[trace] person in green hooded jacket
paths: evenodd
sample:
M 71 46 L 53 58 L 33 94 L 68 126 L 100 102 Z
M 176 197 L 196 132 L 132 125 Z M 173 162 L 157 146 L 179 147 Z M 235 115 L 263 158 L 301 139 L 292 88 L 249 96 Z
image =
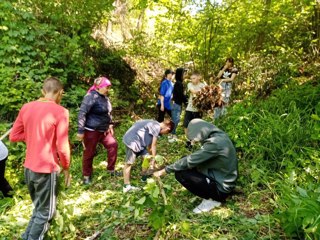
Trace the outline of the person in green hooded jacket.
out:
M 187 137 L 192 142 L 200 142 L 202 145 L 201 149 L 189 155 L 184 157 L 172 164 L 167 166 L 163 169 L 154 173 L 154 177 L 159 177 L 168 173 L 174 172 L 176 180 L 179 182 L 192 193 L 204 199 L 193 211 L 195 213 L 207 212 L 216 207 L 219 207 L 226 199 L 234 189 L 238 175 L 238 161 L 236 155 L 236 151 L 234 146 L 227 134 L 212 124 L 200 119 L 193 119 L 188 126 Z

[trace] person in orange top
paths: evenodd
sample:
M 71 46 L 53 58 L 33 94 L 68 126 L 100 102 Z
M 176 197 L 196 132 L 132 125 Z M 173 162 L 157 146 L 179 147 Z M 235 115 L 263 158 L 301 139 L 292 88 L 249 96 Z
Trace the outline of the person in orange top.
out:
M 65 182 L 68 186 L 70 182 L 69 168 L 70 164 L 70 149 L 68 137 L 69 117 L 68 110 L 59 105 L 62 97 L 63 89 L 61 82 L 57 78 L 49 77 L 44 82 L 42 92 L 44 97 L 26 104 L 22 107 L 14 124 L 9 137 L 10 141 L 15 142 L 22 141 L 26 143 L 26 158 L 24 163 L 25 171 L 25 180 L 28 187 L 31 198 L 34 204 L 34 210 L 27 228 L 21 239 L 43 239 L 49 227 L 49 222 L 53 217 L 56 209 L 57 187 L 58 176 L 61 164 L 65 175 Z

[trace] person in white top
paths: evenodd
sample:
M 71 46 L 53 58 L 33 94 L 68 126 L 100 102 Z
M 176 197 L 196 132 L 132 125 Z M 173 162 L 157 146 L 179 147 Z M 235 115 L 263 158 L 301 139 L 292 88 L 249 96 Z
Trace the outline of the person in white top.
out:
M 194 106 L 193 105 L 193 98 L 202 88 L 206 86 L 206 84 L 202 82 L 201 81 L 202 77 L 200 73 L 198 71 L 194 71 L 191 76 L 191 82 L 188 83 L 187 87 L 187 91 L 189 95 L 188 105 L 187 106 L 186 110 L 183 124 L 186 136 L 187 134 L 187 129 L 190 121 L 197 118 L 202 118 L 202 112 L 201 112 Z M 191 145 L 190 141 L 186 141 L 186 146 L 189 150 L 190 149 Z
M 5 178 L 5 166 L 8 155 L 8 150 L 7 148 L 1 140 L 0 141 L 0 190 L 2 193 L 4 197 L 12 197 L 12 193 L 11 192 L 13 189 Z

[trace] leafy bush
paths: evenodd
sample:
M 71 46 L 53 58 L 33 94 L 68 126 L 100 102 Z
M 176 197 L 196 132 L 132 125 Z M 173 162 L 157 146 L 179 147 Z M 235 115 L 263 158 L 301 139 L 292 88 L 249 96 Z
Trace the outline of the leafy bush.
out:
M 240 183 L 246 185 L 250 185 L 253 190 L 257 188 L 264 189 L 271 189 L 273 185 L 276 190 L 273 193 L 278 209 L 275 215 L 280 221 L 283 228 L 289 236 L 310 239 L 319 239 L 319 215 L 320 189 L 319 168 L 320 164 L 318 151 L 319 143 L 319 137 L 320 89 L 311 83 L 301 85 L 292 83 L 285 88 L 276 90 L 264 101 L 258 101 L 251 98 L 235 105 L 230 109 L 226 118 L 218 123 L 228 133 L 235 143 L 242 163 L 240 170 Z

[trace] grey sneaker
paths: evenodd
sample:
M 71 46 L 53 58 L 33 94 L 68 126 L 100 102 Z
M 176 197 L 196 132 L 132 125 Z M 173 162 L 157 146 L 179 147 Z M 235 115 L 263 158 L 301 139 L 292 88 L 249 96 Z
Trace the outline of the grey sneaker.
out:
M 123 188 L 123 193 L 132 192 L 142 190 L 138 187 L 136 187 L 129 184 L 130 185 L 125 185 Z
M 91 177 L 89 176 L 83 176 L 83 184 L 85 185 L 89 185 L 91 182 Z
M 219 207 L 221 204 L 221 202 L 218 202 L 210 199 L 206 200 L 208 199 L 203 199 L 203 201 L 192 211 L 197 214 L 201 213 L 208 212 L 214 208 Z

